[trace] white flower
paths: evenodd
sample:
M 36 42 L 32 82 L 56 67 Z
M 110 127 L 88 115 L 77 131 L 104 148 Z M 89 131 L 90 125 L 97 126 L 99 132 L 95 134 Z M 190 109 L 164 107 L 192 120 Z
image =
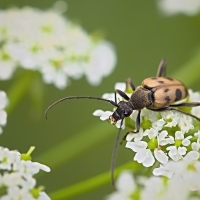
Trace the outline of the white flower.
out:
M 181 114 L 177 112 L 172 112 L 173 111 L 169 112 L 162 112 L 161 115 L 163 118 L 164 120 L 165 118 L 166 123 L 165 127 L 174 127 L 179 124 L 181 118 Z
M 192 102 L 200 102 L 200 93 L 198 92 L 193 92 L 190 88 L 189 90 L 189 101 Z M 192 107 L 191 111 L 191 115 L 192 114 L 200 118 L 200 106 L 196 107 Z
M 186 133 L 190 130 L 194 128 L 193 124 L 192 123 L 192 119 L 193 121 L 192 117 L 184 115 L 182 115 L 180 121 L 178 125 L 180 127 L 181 131 L 184 131 L 182 132 Z
M 144 108 L 141 112 L 141 118 L 144 117 L 145 117 L 153 123 L 154 122 L 158 120 L 158 113 L 153 111 L 147 110 L 149 109 Z
M 143 133 L 142 129 L 137 137 L 137 134 L 129 136 L 126 138 L 128 142 L 127 142 L 126 146 L 127 148 L 131 148 L 134 152 L 136 152 L 134 159 L 135 160 L 139 163 L 142 163 L 145 167 L 149 167 L 153 165 L 155 161 L 155 159 L 164 164 L 168 162 L 168 157 L 163 151 L 159 145 L 162 144 L 168 144 L 166 137 L 169 134 L 165 131 L 163 131 L 160 133 L 156 130 L 153 128 L 152 128 L 144 131 Z M 144 141 L 140 141 L 143 137 L 144 136 L 148 136 L 148 138 L 150 141 L 148 143 Z M 130 142 L 130 139 L 134 139 L 134 142 Z M 158 124 L 160 123 L 159 121 Z
M 126 139 L 129 143 L 133 138 L 135 142 L 138 141 L 139 141 L 143 138 L 144 134 L 143 130 L 141 127 L 138 133 L 129 133 L 126 137 Z
M 117 82 L 114 87 L 115 91 L 117 89 L 123 91 L 124 93 L 126 86 L 126 84 L 125 83 Z M 115 101 L 115 93 L 106 93 L 102 95 L 102 98 L 108 99 L 114 101 Z M 117 104 L 120 100 L 121 101 L 124 99 L 117 93 L 116 92 Z
M 35 198 L 33 198 L 32 194 L 29 194 L 31 193 L 27 190 L 24 190 L 24 189 L 17 186 L 13 187 L 9 187 L 7 190 L 7 194 L 2 196 L 1 199 L 2 200 L 11 200 L 15 199 L 14 200 L 16 199 L 27 200 L 25 199 L 30 200 L 35 200 Z
M 25 176 L 30 174 L 33 175 L 37 173 L 41 170 L 45 171 L 46 172 L 50 172 L 50 168 L 45 165 L 40 164 L 40 163 L 28 161 L 20 160 L 17 162 L 13 163 L 13 169 L 20 172 Z
M 189 137 L 184 138 L 184 133 L 181 131 L 176 131 L 175 133 L 175 137 L 174 139 L 171 135 L 171 137 L 173 140 L 173 142 L 170 142 L 176 145 L 175 146 L 171 146 L 167 147 L 167 150 L 169 150 L 169 155 L 174 161 L 178 161 L 180 159 L 186 154 L 187 150 L 186 146 L 187 146 L 191 143 L 190 138 L 191 140 L 192 136 L 187 136 Z
M 156 129 L 152 128 L 145 130 L 144 135 L 149 137 L 149 139 L 153 139 L 154 138 L 158 135 L 158 131 Z
M 169 141 L 166 137 L 168 136 L 168 132 L 165 130 L 163 131 L 161 131 L 158 135 L 158 145 L 160 146 L 164 146 L 168 144 L 169 142 Z
M 189 197 L 190 192 L 187 188 L 183 181 L 182 183 L 177 179 L 170 180 L 166 181 L 166 180 L 160 177 L 150 177 L 144 184 L 144 188 L 141 192 L 141 200 L 146 200 L 150 199 L 157 200 L 188 200 L 188 195 Z
M 89 58 L 88 63 L 85 63 L 83 67 L 84 69 L 85 74 L 88 81 L 91 85 L 99 85 L 99 82 L 100 84 L 102 78 L 107 76 L 112 73 L 113 70 L 116 64 L 116 57 L 114 48 L 109 42 L 103 41 L 105 42 L 101 42 L 97 43 L 89 54 Z
M 41 170 L 48 172 L 50 171 L 50 168 L 42 164 L 35 162 L 21 160 L 21 156 L 19 152 L 17 151 L 10 151 L 10 150 L 6 148 L 0 147 L 0 168 L 1 172 L 0 179 L 0 185 L 6 186 L 6 194 L 2 196 L 1 195 L 1 199 L 6 200 L 20 199 L 24 200 L 29 199 L 34 199 L 49 200 L 49 197 L 45 194 L 47 193 L 42 192 L 40 188 L 35 188 L 36 186 L 36 179 L 32 176 L 37 173 Z M 32 190 L 38 190 L 38 198 L 34 198 L 34 195 L 32 194 Z M 34 148 L 31 148 L 33 149 L 28 152 L 32 152 Z
M 8 103 L 8 99 L 5 92 L 4 91 L 0 91 L 0 134 L 4 131 L 2 130 L 1 126 L 5 126 L 7 122 L 7 114 L 5 110 L 4 110 Z
M 14 163 L 20 160 L 19 153 L 16 151 L 10 151 L 9 149 L 5 148 L 1 148 L 0 151 L 0 169 L 7 170 L 11 171 L 10 170 L 12 169 L 13 163 Z
M 199 151 L 200 147 L 200 130 L 198 130 L 195 134 L 194 132 L 194 136 L 197 137 L 197 141 L 192 143 L 191 146 L 193 151 Z
M 155 130 L 160 131 L 163 127 L 165 123 L 164 119 L 160 119 L 158 120 L 153 122 L 152 125 L 152 126 Z
M 193 118 L 189 116 L 184 115 L 180 113 L 173 111 L 174 112 L 170 111 L 172 112 L 165 112 L 161 113 L 161 114 L 163 118 L 167 123 L 166 122 L 165 127 L 170 127 L 170 128 L 174 127 L 178 125 L 183 132 L 186 133 L 190 130 L 194 128 L 193 124 L 192 123 Z
M 99 109 L 93 112 L 94 117 L 95 116 L 100 116 L 100 119 L 104 121 L 105 120 L 109 119 L 109 116 L 113 114 L 113 111 L 103 111 Z M 106 93 L 102 95 L 102 98 L 110 100 L 115 101 L 115 94 L 113 93 Z M 126 84 L 124 83 L 116 83 L 115 85 L 115 89 L 120 89 L 118 90 L 124 91 L 126 87 Z M 117 100 L 118 102 L 123 100 L 123 98 L 118 94 L 116 94 Z M 120 120 L 115 124 L 117 128 L 120 128 L 121 120 Z M 123 122 L 122 129 L 126 128 L 125 127 L 125 119 Z
M 0 79 L 5 80 L 11 78 L 16 66 L 19 66 L 25 69 L 36 70 L 42 73 L 43 81 L 48 84 L 53 84 L 60 89 L 63 89 L 69 85 L 69 78 L 78 79 L 85 75 L 89 83 L 93 85 L 99 85 L 103 78 L 111 74 L 116 64 L 116 55 L 114 47 L 108 42 L 100 38 L 95 38 L 91 36 L 79 26 L 74 24 L 54 9 L 43 11 L 29 7 L 25 7 L 21 9 L 9 9 L 4 11 L 0 10 L 0 33 L 3 38 L 0 41 L 3 41 L 0 50 Z
M 165 164 L 167 163 L 169 158 L 168 157 L 161 149 L 158 148 L 154 150 L 154 155 L 155 157 L 160 163 Z
M 147 149 L 147 143 L 143 141 L 138 141 L 136 142 L 127 142 L 126 145 L 127 148 L 131 148 L 134 152 L 136 152 L 134 159 L 136 161 L 139 163 L 142 163 L 145 167 L 149 167 L 153 165 L 155 161 L 155 160 L 150 150 L 151 149 Z
M 198 0 L 164 0 L 158 0 L 158 6 L 163 13 L 169 16 L 172 15 L 178 14 L 181 13 L 190 16 L 198 14 L 200 11 L 200 1 Z
M 117 180 L 116 181 L 116 189 L 117 191 L 107 196 L 106 200 L 132 200 L 131 195 L 134 191 L 136 188 L 136 186 L 133 175 L 131 171 L 123 171 L 119 176 Z
M 4 48 L 0 48 L 0 80 L 7 80 L 11 78 L 16 68 L 16 62 L 11 56 L 8 51 L 8 48 L 7 50 L 4 46 Z
M 42 191 L 41 193 L 40 191 L 40 196 L 36 199 L 39 200 L 50 200 L 50 198 L 46 193 Z
M 157 176 L 165 176 L 169 178 L 170 178 L 171 181 L 176 180 L 178 185 L 184 184 L 186 185 L 188 189 L 193 191 L 196 190 L 200 190 L 200 184 L 199 180 L 200 176 L 200 162 L 198 161 L 199 155 L 199 153 L 195 151 L 191 151 L 180 161 L 176 162 L 172 161 L 169 161 L 166 165 L 162 166 L 162 164 L 160 167 L 153 170 L 153 174 Z
M 113 112 L 109 111 L 105 111 L 105 112 L 101 110 L 97 110 L 93 112 L 93 115 L 96 116 L 100 116 L 100 119 L 104 121 L 104 120 L 108 120 L 110 115 L 112 115 Z
M 108 120 L 110 115 L 114 114 L 112 113 L 114 112 L 108 111 L 97 110 L 93 112 L 94 117 L 95 116 L 99 116 L 102 121 Z M 118 128 L 120 128 L 121 120 L 120 120 L 114 125 Z M 122 127 L 123 130 L 125 127 L 125 122 L 123 122 Z

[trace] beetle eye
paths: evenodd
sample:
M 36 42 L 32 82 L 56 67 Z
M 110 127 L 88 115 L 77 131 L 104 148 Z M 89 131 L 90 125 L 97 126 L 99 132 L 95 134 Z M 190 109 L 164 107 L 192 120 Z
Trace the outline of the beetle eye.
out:
M 124 112 L 125 117 L 130 116 L 132 112 L 132 110 L 128 109 L 127 108 Z

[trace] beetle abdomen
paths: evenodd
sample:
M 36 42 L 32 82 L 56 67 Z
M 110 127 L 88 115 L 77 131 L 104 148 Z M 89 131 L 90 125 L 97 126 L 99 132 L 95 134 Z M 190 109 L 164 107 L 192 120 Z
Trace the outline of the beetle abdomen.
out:
M 142 87 L 147 88 L 150 90 L 154 90 L 154 101 L 152 106 L 150 108 L 157 109 L 168 106 L 172 104 L 177 101 L 181 100 L 187 97 L 188 96 L 188 92 L 187 89 L 183 83 L 176 79 L 169 78 L 163 77 L 151 77 L 153 78 L 148 78 L 143 81 L 142 83 Z

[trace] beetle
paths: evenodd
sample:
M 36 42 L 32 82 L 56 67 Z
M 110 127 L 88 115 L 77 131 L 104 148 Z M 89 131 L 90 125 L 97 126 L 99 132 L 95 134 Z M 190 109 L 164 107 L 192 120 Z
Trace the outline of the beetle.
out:
M 130 98 L 122 91 L 118 89 L 115 90 L 115 101 L 110 100 L 102 98 L 87 96 L 75 96 L 65 97 L 55 102 L 46 109 L 45 113 L 45 117 L 47 120 L 48 111 L 54 106 L 63 101 L 73 99 L 93 99 L 107 102 L 111 104 L 117 108 L 109 118 L 111 124 L 116 124 L 121 119 L 120 127 L 118 131 L 114 148 L 111 165 L 111 180 L 114 185 L 114 167 L 116 159 L 118 145 L 119 141 L 119 137 L 124 119 L 125 118 L 130 116 L 135 109 L 138 113 L 136 118 L 135 127 L 137 129 L 127 132 L 124 139 L 128 133 L 138 133 L 140 129 L 140 116 L 142 108 L 146 108 L 152 111 L 160 112 L 169 111 L 176 111 L 183 114 L 190 116 L 199 121 L 200 119 L 196 116 L 186 112 L 176 109 L 179 107 L 191 107 L 200 106 L 200 102 L 195 102 L 172 104 L 188 97 L 188 90 L 186 86 L 180 81 L 176 79 L 170 77 L 166 77 L 166 60 L 162 59 L 158 67 L 156 77 L 152 77 L 144 79 L 140 87 L 136 89 L 131 79 L 129 77 L 126 81 L 127 88 L 129 85 L 133 92 Z M 124 99 L 117 104 L 117 94 L 118 94 Z

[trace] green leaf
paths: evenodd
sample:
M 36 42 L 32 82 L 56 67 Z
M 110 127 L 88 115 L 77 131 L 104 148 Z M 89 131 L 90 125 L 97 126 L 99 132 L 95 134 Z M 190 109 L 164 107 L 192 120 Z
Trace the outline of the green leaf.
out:
M 28 90 L 34 77 L 35 73 L 36 72 L 25 70 L 14 82 L 11 87 L 7 93 L 9 100 L 9 104 L 6 110 L 8 114 L 11 113 L 24 96 Z

